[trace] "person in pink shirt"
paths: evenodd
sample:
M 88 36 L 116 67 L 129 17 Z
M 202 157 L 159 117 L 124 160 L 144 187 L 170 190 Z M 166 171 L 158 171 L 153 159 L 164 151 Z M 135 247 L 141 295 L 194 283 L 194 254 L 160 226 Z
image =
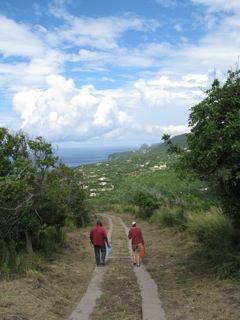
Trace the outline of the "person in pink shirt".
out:
M 140 258 L 141 254 L 144 244 L 144 240 L 143 238 L 141 229 L 138 227 L 137 226 L 136 221 L 132 222 L 132 228 L 129 230 L 128 237 L 131 241 L 132 247 L 133 265 L 138 265 L 136 266 L 140 267 Z

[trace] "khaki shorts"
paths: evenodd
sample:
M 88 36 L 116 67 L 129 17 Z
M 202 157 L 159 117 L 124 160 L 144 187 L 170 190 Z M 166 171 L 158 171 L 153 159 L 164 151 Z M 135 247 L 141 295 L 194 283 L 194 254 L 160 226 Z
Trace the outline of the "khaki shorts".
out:
M 141 242 L 140 244 L 134 245 L 132 245 L 132 250 L 134 251 L 141 252 L 143 248 L 143 244 Z

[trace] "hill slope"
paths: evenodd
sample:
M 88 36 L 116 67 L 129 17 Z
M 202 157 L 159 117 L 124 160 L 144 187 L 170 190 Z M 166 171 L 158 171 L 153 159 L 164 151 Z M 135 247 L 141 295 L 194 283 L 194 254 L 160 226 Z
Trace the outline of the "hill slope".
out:
M 146 152 L 150 153 L 159 152 L 166 152 L 168 148 L 165 143 L 157 143 L 150 145 L 144 144 L 137 150 L 130 151 L 118 153 L 116 153 L 109 155 L 108 160 L 122 159 L 125 158 L 129 157 L 132 154 L 141 154 Z M 181 134 L 183 135 L 179 135 L 172 138 L 171 141 L 176 145 L 183 148 L 187 147 L 187 135 L 185 134 Z

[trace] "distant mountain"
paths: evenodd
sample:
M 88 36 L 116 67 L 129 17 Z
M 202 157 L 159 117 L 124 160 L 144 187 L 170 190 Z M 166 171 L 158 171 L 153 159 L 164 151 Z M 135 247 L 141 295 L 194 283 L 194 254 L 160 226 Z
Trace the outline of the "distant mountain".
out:
M 186 148 L 187 146 L 187 135 L 185 134 L 181 134 L 183 135 L 174 136 L 176 137 L 171 138 L 171 140 L 173 144 L 178 146 L 182 148 Z M 165 143 L 160 143 L 158 144 L 154 144 L 150 145 L 149 149 L 154 152 L 166 152 L 168 148 Z
M 109 160 L 124 158 L 131 156 L 130 155 L 134 153 L 135 155 L 139 153 L 140 154 L 144 153 L 145 152 L 151 153 L 152 152 L 166 152 L 168 148 L 165 143 L 157 143 L 150 145 L 144 144 L 138 149 L 136 150 L 118 153 L 109 154 L 108 159 Z M 172 138 L 171 139 L 171 140 L 175 146 L 176 145 L 182 148 L 186 148 L 187 146 L 187 135 L 185 134 L 181 134 L 183 135 L 179 135 Z

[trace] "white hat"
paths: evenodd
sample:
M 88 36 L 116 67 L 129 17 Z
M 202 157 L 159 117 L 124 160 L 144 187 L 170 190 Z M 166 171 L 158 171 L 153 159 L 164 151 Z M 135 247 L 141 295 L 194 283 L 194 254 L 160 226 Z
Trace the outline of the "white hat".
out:
M 132 226 L 136 226 L 136 222 L 134 220 L 132 223 Z

